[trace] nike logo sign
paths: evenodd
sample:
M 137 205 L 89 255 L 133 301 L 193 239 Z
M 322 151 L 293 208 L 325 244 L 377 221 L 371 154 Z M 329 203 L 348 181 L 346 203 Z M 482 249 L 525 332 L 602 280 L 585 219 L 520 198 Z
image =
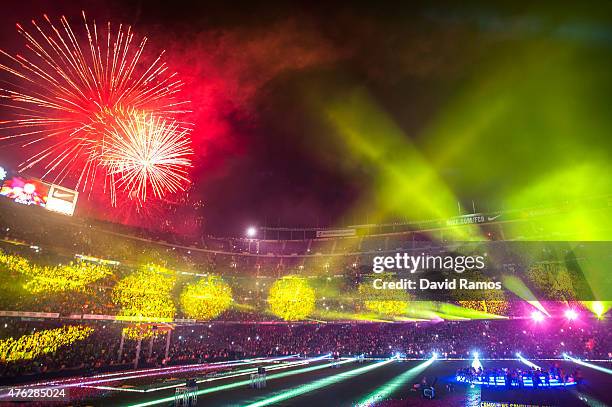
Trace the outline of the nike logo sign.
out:
M 493 221 L 500 217 L 502 215 L 500 214 L 499 214 L 495 216 L 488 216 L 488 221 Z
M 71 199 L 74 198 L 75 194 L 62 192 L 55 190 L 57 191 L 54 191 L 53 197 L 61 199 L 65 199 L 67 198 Z

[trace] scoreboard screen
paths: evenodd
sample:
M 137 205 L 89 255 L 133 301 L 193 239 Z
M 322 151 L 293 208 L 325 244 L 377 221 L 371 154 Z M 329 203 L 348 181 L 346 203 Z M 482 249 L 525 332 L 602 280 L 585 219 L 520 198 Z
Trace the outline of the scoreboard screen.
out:
M 42 207 L 48 210 L 68 215 L 73 215 L 78 197 L 78 192 L 58 185 L 48 183 L 41 180 L 20 175 L 8 176 L 5 170 L 3 174 L 5 179 L 0 179 L 0 196 L 3 196 L 23 205 L 32 205 Z
M 16 176 L 5 179 L 0 190 L 0 195 L 4 196 L 17 202 L 26 205 L 32 205 L 46 207 L 50 188 L 50 185 L 37 179 Z

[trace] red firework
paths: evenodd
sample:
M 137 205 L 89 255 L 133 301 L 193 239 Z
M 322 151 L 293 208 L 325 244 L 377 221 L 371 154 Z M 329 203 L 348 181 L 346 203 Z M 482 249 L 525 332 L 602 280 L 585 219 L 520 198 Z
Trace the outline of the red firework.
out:
M 61 17 L 59 26 L 54 25 L 46 14 L 44 27 L 32 19 L 34 29 L 32 34 L 18 24 L 17 30 L 25 40 L 26 56 L 12 55 L 0 49 L 5 61 L 0 63 L 0 68 L 11 76 L 9 85 L 0 89 L 0 97 L 15 115 L 7 120 L 0 121 L 0 140 L 14 139 L 23 146 L 34 150 L 28 159 L 21 164 L 20 169 L 43 166 L 43 177 L 53 177 L 53 182 L 62 182 L 67 178 L 73 178 L 77 189 L 92 189 L 97 180 L 103 178 L 109 187 L 114 203 L 117 189 L 113 179 L 128 179 L 127 174 L 117 173 L 119 167 L 106 165 L 111 161 L 106 155 L 108 151 L 117 151 L 116 129 L 137 117 L 149 114 L 170 121 L 185 112 L 188 102 L 180 99 L 181 81 L 168 68 L 162 51 L 156 58 L 147 58 L 144 52 L 147 37 L 137 41 L 131 27 L 120 25 L 114 30 L 108 22 L 105 29 L 99 30 L 95 22 L 89 22 L 83 12 L 83 29 L 78 36 L 65 17 Z M 160 197 L 166 189 L 173 191 L 182 186 L 176 180 L 185 180 L 185 167 L 190 164 L 182 160 L 180 165 L 166 169 L 167 178 L 156 178 L 154 188 L 148 188 Z M 172 131 L 179 132 L 181 140 L 188 140 L 189 130 L 178 124 Z M 127 135 L 119 144 L 123 148 L 131 139 L 143 143 L 141 138 Z M 125 182 L 118 187 L 129 192 L 134 188 Z M 138 197 L 146 198 L 146 189 Z

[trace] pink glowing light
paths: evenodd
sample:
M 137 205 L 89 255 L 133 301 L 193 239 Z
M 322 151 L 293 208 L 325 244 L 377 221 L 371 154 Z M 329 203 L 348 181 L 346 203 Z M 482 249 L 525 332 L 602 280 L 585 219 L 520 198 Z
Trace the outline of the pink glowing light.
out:
M 535 312 L 532 312 L 531 317 L 534 322 L 539 323 L 543 321 L 545 317 L 544 316 L 541 312 L 537 311 L 533 311 Z
M 575 320 L 578 318 L 578 314 L 575 310 L 571 309 L 567 309 L 565 312 L 565 315 L 566 319 L 571 320 Z

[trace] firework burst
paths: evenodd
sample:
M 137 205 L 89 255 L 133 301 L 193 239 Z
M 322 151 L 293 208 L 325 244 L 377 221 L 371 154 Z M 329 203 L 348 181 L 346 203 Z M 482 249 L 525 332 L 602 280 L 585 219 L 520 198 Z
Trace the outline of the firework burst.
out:
M 131 197 L 145 201 L 151 191 L 155 197 L 161 198 L 166 192 L 175 192 L 183 189 L 184 185 L 188 183 L 187 170 L 191 165 L 189 157 L 192 153 L 188 131 L 180 126 L 176 121 L 170 121 L 151 115 L 144 115 L 132 114 L 127 120 L 118 120 L 107 131 L 100 161 L 115 188 L 122 190 Z
M 27 56 L 10 54 L 1 50 L 0 70 L 5 71 L 11 79 L 0 90 L 0 98 L 13 114 L 11 118 L 0 122 L 0 140 L 11 139 L 25 147 L 35 149 L 28 159 L 21 164 L 21 170 L 39 165 L 44 167 L 43 177 L 53 177 L 53 182 L 63 182 L 65 178 L 74 179 L 75 187 L 82 190 L 91 189 L 98 179 L 103 178 L 115 200 L 115 186 L 109 176 L 116 177 L 117 166 L 100 166 L 109 143 L 106 139 L 110 128 L 115 129 L 135 115 L 148 114 L 171 119 L 186 111 L 187 102 L 178 97 L 183 83 L 169 71 L 162 52 L 155 58 L 147 58 L 144 52 L 147 39 L 136 40 L 132 28 L 121 25 L 113 28 L 109 22 L 100 30 L 95 22 L 89 22 L 83 12 L 83 25 L 78 35 L 64 16 L 56 26 L 46 14 L 42 25 L 32 19 L 32 34 L 17 23 L 17 31 L 24 38 Z M 160 194 L 165 185 L 176 188 L 176 176 L 164 184 L 155 173 L 149 179 L 155 193 Z M 182 136 L 186 136 L 189 130 L 181 130 Z M 110 173 L 103 172 L 109 167 L 114 171 Z

